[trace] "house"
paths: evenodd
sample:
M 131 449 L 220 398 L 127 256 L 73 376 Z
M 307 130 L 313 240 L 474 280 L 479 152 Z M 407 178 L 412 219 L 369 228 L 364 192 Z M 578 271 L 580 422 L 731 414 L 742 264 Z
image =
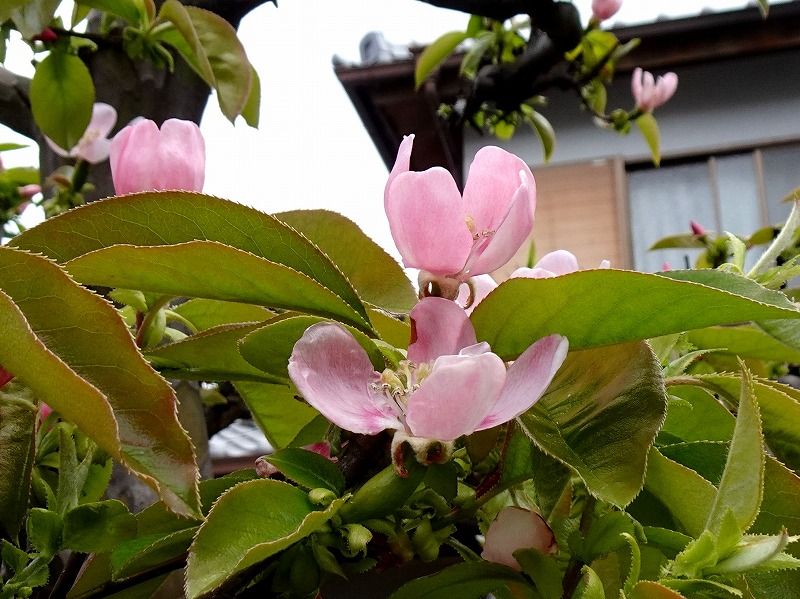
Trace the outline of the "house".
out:
M 446 166 L 459 181 L 479 146 L 498 143 L 529 161 L 537 178 L 538 198 L 534 239 L 538 255 L 557 248 L 571 249 L 585 268 L 609 258 L 615 267 L 657 271 L 665 261 L 682 268 L 689 257 L 684 250 L 648 252 L 649 245 L 663 236 L 687 232 L 690 218 L 713 230 L 746 235 L 765 225 L 782 223 L 790 208 L 780 200 L 800 184 L 800 0 L 771 6 L 769 18 L 763 19 L 755 7 L 729 12 L 704 13 L 694 17 L 661 21 L 613 30 L 622 41 L 640 37 L 643 43 L 618 65 L 617 77 L 609 93 L 609 106 L 631 106 L 630 73 L 637 65 L 657 73 L 673 70 L 681 76 L 677 95 L 656 113 L 662 133 L 662 166 L 653 167 L 645 143 L 635 131 L 626 137 L 594 127 L 589 115 L 581 112 L 575 93 L 553 91 L 543 112 L 556 129 L 557 149 L 549 164 L 545 165 L 535 136 L 521 131 L 507 143 L 447 125 L 435 115 L 440 102 L 454 99 L 457 92 L 459 57 L 451 57 L 432 80 L 415 93 L 413 83 L 414 59 L 404 59 L 361 66 L 337 65 L 336 72 L 388 168 L 404 133 L 417 133 L 412 168 L 420 169 L 435 165 Z

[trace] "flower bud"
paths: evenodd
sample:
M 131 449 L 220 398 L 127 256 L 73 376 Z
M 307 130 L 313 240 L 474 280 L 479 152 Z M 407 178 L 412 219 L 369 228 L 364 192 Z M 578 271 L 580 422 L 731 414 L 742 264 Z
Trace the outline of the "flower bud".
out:
M 315 505 L 326 507 L 332 503 L 337 497 L 335 493 L 329 489 L 325 488 L 316 488 L 309 491 L 309 500 Z
M 707 234 L 705 228 L 700 224 L 690 219 L 690 227 L 693 234 L 698 236 Z
M 173 190 L 202 191 L 205 173 L 205 145 L 199 127 L 191 121 L 172 119 L 165 121 L 160 130 L 152 120 L 143 119 L 120 130 L 111 143 L 110 163 L 116 193 L 120 195 L 142 191 Z
M 482 557 L 488 561 L 503 564 L 517 570 L 522 570 L 520 566 L 513 556 L 514 552 L 521 549 L 535 549 L 543 553 L 555 553 L 558 549 L 553 532 L 545 520 L 536 511 L 515 507 L 506 507 L 500 512 L 487 531 Z
M 636 108 L 643 112 L 651 112 L 666 103 L 674 94 L 678 85 L 678 76 L 674 73 L 670 72 L 655 79 L 651 72 L 645 71 L 637 67 L 633 72 L 631 84 L 632 94 L 636 102 Z
M 621 6 L 623 0 L 593 0 L 592 5 L 593 18 L 597 21 L 603 21 L 608 19 L 617 13 Z
M 14 375 L 5 370 L 0 365 L 0 387 L 4 386 L 7 383 L 14 378 Z

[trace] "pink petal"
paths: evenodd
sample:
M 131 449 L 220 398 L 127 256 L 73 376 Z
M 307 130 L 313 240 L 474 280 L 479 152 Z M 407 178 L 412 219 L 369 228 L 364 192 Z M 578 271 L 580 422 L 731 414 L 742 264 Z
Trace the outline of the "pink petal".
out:
M 462 356 L 445 355 L 437 359 L 430 374 L 422 382 L 419 389 L 410 396 L 406 410 L 406 424 L 414 436 L 447 441 L 472 433 L 496 401 L 502 389 L 506 376 L 505 365 L 499 357 L 491 353 L 483 353 L 478 355 Z
M 46 135 L 44 138 L 47 144 L 54 153 L 62 157 L 69 157 L 70 153 L 56 144 L 49 138 Z
M 391 171 L 384 189 L 384 200 L 386 208 L 389 190 L 392 183 L 399 174 L 410 171 L 410 158 L 412 151 L 413 143 L 415 136 L 412 134 L 404 137 L 399 147 L 395 163 Z
M 541 268 L 551 272 L 556 276 L 567 274 L 578 271 L 579 267 L 577 259 L 571 252 L 564 250 L 557 250 L 544 255 L 536 264 L 534 268 Z
M 470 305 L 466 306 L 470 293 L 469 287 L 466 283 L 461 285 L 456 302 L 464 308 L 469 316 L 481 301 L 498 286 L 494 279 L 489 274 L 473 277 L 468 281 L 472 286 L 472 301 Z
M 93 107 L 92 117 L 87 130 L 91 130 L 96 131 L 99 136 L 103 137 L 107 137 L 116 123 L 117 119 L 117 111 L 112 105 L 100 102 L 96 102 Z
M 520 549 L 536 549 L 545 554 L 557 552 L 557 546 L 553 532 L 546 522 L 538 513 L 534 511 L 512 506 L 502 509 L 487 531 L 482 556 L 485 560 L 505 565 L 518 570 L 522 569 L 513 556 L 514 552 Z
M 674 72 L 669 72 L 659 78 L 656 86 L 654 102 L 655 106 L 660 106 L 667 102 L 674 94 L 676 92 L 678 84 L 678 77 Z
M 457 273 L 462 269 L 470 252 L 473 240 L 466 223 L 460 194 L 450 173 L 443 168 L 436 167 L 422 172 L 402 172 L 394 179 L 385 197 L 385 207 L 392 235 L 406 267 L 420 268 L 434 274 L 445 275 Z
M 631 80 L 631 89 L 632 95 L 635 101 L 636 105 L 640 105 L 642 98 L 642 75 L 643 71 L 640 67 L 636 67 L 633 72 Z
M 498 400 L 476 430 L 481 430 L 501 424 L 515 418 L 526 411 L 541 398 L 566 357 L 569 345 L 565 337 L 558 335 L 550 335 L 539 340 L 530 346 L 508 369 L 506 381 Z
M 527 174 L 521 173 L 522 182 L 513 195 L 513 199 L 507 213 L 484 248 L 478 254 L 476 259 L 467 267 L 471 276 L 489 273 L 505 265 L 516 253 L 529 236 L 533 226 L 534 217 L 533 212 L 536 194 L 533 179 L 526 179 Z
M 104 137 L 100 137 L 87 144 L 78 145 L 76 154 L 84 160 L 92 164 L 97 164 L 109 158 L 111 145 L 111 140 Z
M 176 119 L 169 119 L 162 124 L 159 148 L 160 161 L 161 166 L 157 189 L 178 189 L 192 191 L 201 191 L 204 183 L 205 169 L 205 146 L 203 138 L 198 126 L 192 121 Z
M 473 219 L 477 234 L 483 231 L 496 231 L 507 217 L 515 200 L 520 184 L 520 172 L 524 173 L 524 178 L 533 191 L 529 198 L 530 205 L 529 210 L 532 215 L 535 208 L 535 183 L 534 178 L 527 164 L 518 157 L 495 146 L 489 146 L 479 149 L 470 167 L 463 194 L 465 211 Z
M 438 297 L 426 297 L 416 304 L 410 313 L 412 328 L 412 338 L 408 350 L 408 359 L 417 364 L 431 362 L 441 356 L 458 354 L 462 349 L 477 343 L 474 329 L 464 310 L 457 303 Z
M 551 278 L 555 277 L 557 274 L 545 269 L 536 267 L 536 268 L 521 267 L 512 272 L 509 278 L 530 278 L 534 279 Z
M 144 119 L 122 129 L 112 140 L 110 155 L 110 163 L 115 190 L 118 195 L 141 191 L 158 189 L 157 184 L 158 173 L 162 167 L 158 151 L 160 137 L 157 125 L 151 120 Z
M 365 351 L 347 331 L 335 324 L 325 322 L 310 326 L 295 345 L 289 361 L 288 369 L 290 377 L 306 401 L 333 423 L 352 432 L 367 434 L 376 434 L 382 430 L 402 428 L 402 424 L 389 406 L 378 399 L 371 393 L 370 386 L 377 376 Z

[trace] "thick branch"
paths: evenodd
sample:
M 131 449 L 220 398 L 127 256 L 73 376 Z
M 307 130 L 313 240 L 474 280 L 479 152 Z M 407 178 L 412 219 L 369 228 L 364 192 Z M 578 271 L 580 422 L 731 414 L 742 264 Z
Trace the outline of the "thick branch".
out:
M 36 138 L 36 129 L 33 121 L 28 93 L 30 80 L 20 76 L 0 66 L 0 122 L 18 133 L 30 138 Z
M 478 15 L 502 21 L 520 14 L 528 14 L 533 11 L 538 3 L 534 0 L 419 0 L 429 4 L 440 7 Z

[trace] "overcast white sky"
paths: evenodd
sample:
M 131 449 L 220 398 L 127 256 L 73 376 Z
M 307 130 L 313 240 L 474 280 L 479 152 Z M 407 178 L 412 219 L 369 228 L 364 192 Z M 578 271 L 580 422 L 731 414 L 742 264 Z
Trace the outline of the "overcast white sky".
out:
M 357 222 L 369 235 L 396 256 L 383 213 L 382 193 L 387 171 L 350 102 L 332 71 L 331 58 L 335 53 L 349 61 L 358 61 L 358 42 L 368 31 L 382 31 L 389 42 L 400 44 L 429 42 L 447 30 L 465 28 L 467 15 L 436 8 L 416 0 L 324 0 L 280 0 L 278 9 L 272 3 L 259 8 L 243 20 L 239 34 L 262 80 L 261 127 L 254 131 L 241 122 L 232 127 L 219 111 L 215 99 L 211 99 L 202 124 L 207 146 L 206 192 L 248 204 L 268 212 L 302 208 L 326 208 L 339 211 Z M 746 6 L 747 0 L 627 0 L 613 21 L 630 23 L 653 20 L 660 15 L 673 16 L 695 14 L 705 7 L 721 10 Z M 23 44 L 13 44 L 6 65 L 13 70 L 30 74 L 30 54 Z M 3 161 L 9 166 L 36 163 L 35 149 L 4 153 Z M 0 126 L 0 142 L 25 141 Z M 590 0 L 575 0 L 588 20 Z

